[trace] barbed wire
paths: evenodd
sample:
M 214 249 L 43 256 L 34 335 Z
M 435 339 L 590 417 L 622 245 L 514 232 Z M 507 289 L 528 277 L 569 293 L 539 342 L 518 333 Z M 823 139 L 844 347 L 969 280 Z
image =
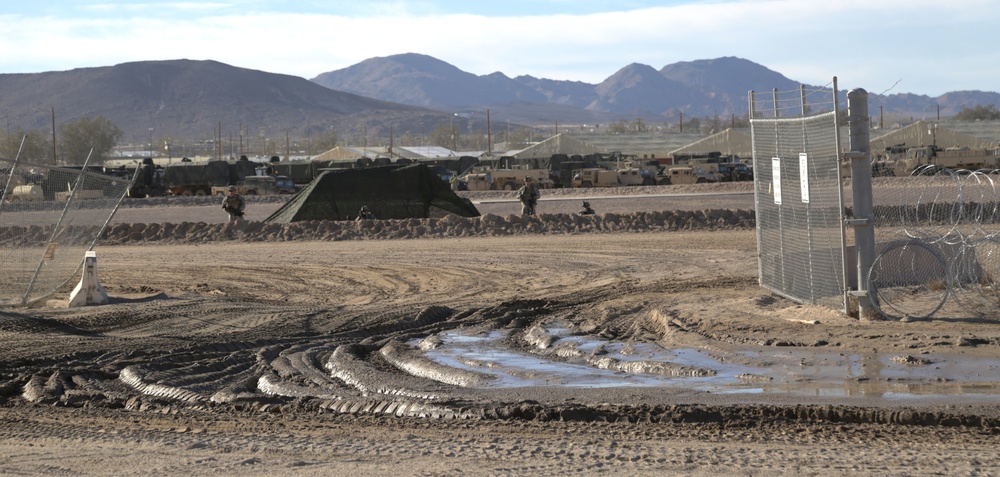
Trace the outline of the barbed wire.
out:
M 885 179 L 875 188 L 876 204 L 875 211 L 879 245 L 868 279 L 875 303 L 885 316 L 900 318 L 928 318 L 939 312 L 952 299 L 967 315 L 979 318 L 1000 316 L 1000 191 L 995 170 L 955 170 L 934 165 L 924 165 L 915 169 L 909 176 Z

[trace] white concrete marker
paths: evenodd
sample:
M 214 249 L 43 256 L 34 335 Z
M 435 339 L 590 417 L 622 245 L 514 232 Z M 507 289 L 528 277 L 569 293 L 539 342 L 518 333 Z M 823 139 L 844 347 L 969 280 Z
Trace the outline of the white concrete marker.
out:
M 106 292 L 101 285 L 97 273 L 96 256 L 96 252 L 92 251 L 86 251 L 83 269 L 83 274 L 81 280 L 70 295 L 68 307 L 75 307 L 91 305 L 107 304 L 109 301 Z

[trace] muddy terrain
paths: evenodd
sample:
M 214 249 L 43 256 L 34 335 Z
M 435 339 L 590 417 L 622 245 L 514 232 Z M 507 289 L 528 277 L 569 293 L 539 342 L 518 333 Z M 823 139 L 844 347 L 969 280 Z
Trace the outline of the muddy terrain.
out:
M 533 219 L 511 215 L 507 196 L 471 197 L 486 215 L 473 219 L 445 218 L 357 223 L 314 222 L 273 227 L 252 221 L 237 225 L 221 225 L 222 215 L 212 203 L 132 203 L 121 210 L 97 247 L 99 277 L 112 302 L 107 305 L 67 309 L 64 294 L 37 308 L 4 310 L 0 317 L 0 468 L 6 474 L 136 475 L 155 474 L 290 475 L 989 475 L 999 471 L 1000 329 L 994 321 L 954 319 L 899 321 L 859 320 L 833 309 L 797 304 L 758 287 L 753 212 L 714 207 L 715 195 L 689 199 L 656 189 L 626 200 L 603 191 L 549 196 Z M 591 198 L 598 216 L 575 216 L 581 197 Z M 276 204 L 260 199 L 249 204 L 251 215 Z

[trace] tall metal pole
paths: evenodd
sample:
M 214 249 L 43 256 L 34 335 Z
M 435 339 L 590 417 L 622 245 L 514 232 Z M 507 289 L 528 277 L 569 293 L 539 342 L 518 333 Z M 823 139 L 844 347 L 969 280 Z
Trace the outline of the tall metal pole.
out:
M 52 134 L 52 164 L 57 166 L 56 145 L 56 135 L 55 122 L 54 105 L 51 110 Z
M 854 229 L 857 258 L 857 277 L 858 289 L 854 294 L 858 299 L 859 318 L 875 318 L 877 312 L 872 300 L 869 278 L 869 274 L 875 258 L 874 220 L 870 158 L 870 119 L 868 115 L 868 92 L 861 88 L 855 88 L 848 92 L 848 112 L 850 147 L 847 157 L 851 162 L 852 179 L 853 218 L 849 223 Z

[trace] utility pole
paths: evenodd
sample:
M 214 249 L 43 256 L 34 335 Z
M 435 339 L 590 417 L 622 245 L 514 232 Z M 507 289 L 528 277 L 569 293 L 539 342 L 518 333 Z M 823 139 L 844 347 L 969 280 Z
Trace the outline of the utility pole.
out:
M 54 105 L 51 110 L 52 134 L 52 161 L 53 165 L 57 165 L 56 156 L 56 135 L 55 122 Z

